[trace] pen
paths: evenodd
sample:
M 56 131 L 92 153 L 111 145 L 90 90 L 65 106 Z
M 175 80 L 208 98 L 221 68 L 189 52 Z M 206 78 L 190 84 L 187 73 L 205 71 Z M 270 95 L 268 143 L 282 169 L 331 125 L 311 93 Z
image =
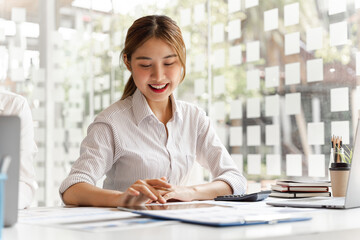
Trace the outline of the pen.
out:
M 2 173 L 0 174 L 6 174 L 10 165 L 11 161 L 11 157 L 9 156 L 5 156 L 2 164 L 0 172 Z

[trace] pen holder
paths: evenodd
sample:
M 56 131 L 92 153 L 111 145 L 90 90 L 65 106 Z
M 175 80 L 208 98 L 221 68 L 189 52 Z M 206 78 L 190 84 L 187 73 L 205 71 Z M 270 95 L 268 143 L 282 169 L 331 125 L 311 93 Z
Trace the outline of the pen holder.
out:
M 330 169 L 329 167 L 330 173 L 332 192 L 332 196 L 335 197 L 344 197 L 346 194 L 347 187 L 349 174 L 350 168 L 350 164 L 346 163 L 332 163 Z
M 7 178 L 8 177 L 4 174 L 0 174 L 0 240 L 2 239 L 2 231 L 4 224 L 4 209 L 5 193 L 4 189 L 5 187 L 5 181 Z

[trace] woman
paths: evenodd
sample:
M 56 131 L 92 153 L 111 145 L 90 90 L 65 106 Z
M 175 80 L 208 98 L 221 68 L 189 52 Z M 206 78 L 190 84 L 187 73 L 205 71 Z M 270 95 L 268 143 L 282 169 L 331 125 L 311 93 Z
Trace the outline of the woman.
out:
M 170 200 L 186 201 L 212 199 L 219 195 L 240 194 L 245 192 L 246 180 L 237 169 L 229 154 L 221 143 L 204 112 L 196 106 L 174 99 L 173 92 L 185 76 L 185 61 L 186 55 L 184 42 L 179 28 L 174 21 L 165 16 L 146 16 L 135 21 L 128 31 L 124 49 L 121 54 L 124 62 L 131 75 L 127 83 L 121 100 L 113 104 L 98 115 L 93 123 L 89 126 L 87 137 L 82 141 L 80 158 L 75 162 L 69 175 L 60 186 L 60 193 L 65 204 L 100 206 L 138 205 L 154 201 L 164 203 Z M 211 171 L 214 178 L 212 182 L 195 186 L 182 186 L 183 182 L 189 173 L 195 159 L 203 166 Z M 106 173 L 103 189 L 97 188 L 94 184 Z

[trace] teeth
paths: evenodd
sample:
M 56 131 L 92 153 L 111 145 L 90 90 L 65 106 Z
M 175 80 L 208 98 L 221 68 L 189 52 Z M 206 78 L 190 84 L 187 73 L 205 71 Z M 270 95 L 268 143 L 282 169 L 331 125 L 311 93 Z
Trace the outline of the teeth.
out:
M 165 85 L 149 85 L 153 88 L 158 89 L 162 89 L 168 84 L 163 84 Z

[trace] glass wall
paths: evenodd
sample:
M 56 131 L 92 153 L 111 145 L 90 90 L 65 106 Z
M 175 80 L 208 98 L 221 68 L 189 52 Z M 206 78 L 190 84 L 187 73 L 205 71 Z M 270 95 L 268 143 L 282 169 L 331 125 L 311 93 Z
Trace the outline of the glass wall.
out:
M 135 19 L 148 14 L 165 14 L 176 20 L 182 30 L 187 49 L 187 76 L 176 92 L 177 98 L 197 104 L 205 110 L 211 118 L 221 140 L 228 149 L 239 168 L 249 180 L 248 193 L 267 187 L 277 178 L 307 178 L 326 179 L 328 175 L 327 168 L 329 163 L 330 139 L 332 135 L 342 136 L 344 144 L 351 148 L 360 108 L 360 61 L 359 41 L 360 1 L 316 0 L 293 1 L 289 0 L 236 0 L 130 1 L 54 1 L 26 1 L 22 4 L 6 0 L 0 3 L 0 87 L 16 92 L 26 97 L 31 107 L 36 128 L 35 135 L 39 150 L 35 163 L 39 188 L 37 195 L 37 205 L 55 205 L 60 203 L 58 187 L 70 170 L 71 165 L 79 156 L 79 147 L 88 126 L 97 114 L 120 98 L 129 74 L 119 59 L 127 29 Z M 189 184 L 209 181 L 212 177 L 198 166 L 195 166 Z

